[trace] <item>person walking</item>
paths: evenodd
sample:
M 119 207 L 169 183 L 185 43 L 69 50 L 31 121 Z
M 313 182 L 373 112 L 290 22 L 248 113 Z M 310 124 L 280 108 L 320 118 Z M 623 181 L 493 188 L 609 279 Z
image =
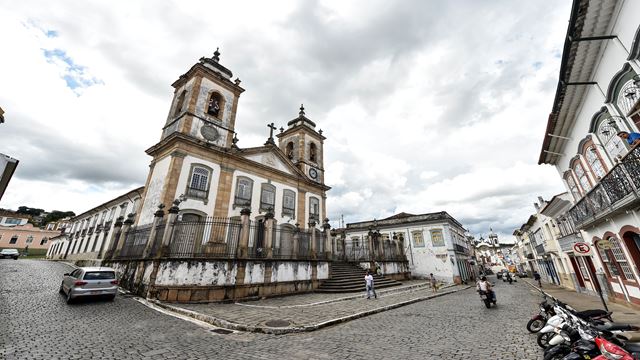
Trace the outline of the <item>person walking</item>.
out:
M 430 273 L 430 281 L 431 287 L 433 292 L 437 292 L 437 281 L 434 276 L 433 273 Z
M 538 282 L 539 288 L 542 288 L 541 279 L 541 277 L 539 273 L 538 272 L 534 270 L 534 280 Z
M 366 289 L 367 299 L 370 299 L 371 293 L 373 293 L 374 298 L 378 298 L 374 288 L 374 281 L 373 277 L 369 271 L 368 269 L 364 278 L 366 286 Z

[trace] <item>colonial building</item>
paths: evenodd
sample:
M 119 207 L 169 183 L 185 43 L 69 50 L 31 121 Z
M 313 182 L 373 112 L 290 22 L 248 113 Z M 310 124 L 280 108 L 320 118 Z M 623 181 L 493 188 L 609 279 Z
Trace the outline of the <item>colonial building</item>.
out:
M 60 231 L 49 231 L 38 228 L 29 223 L 23 225 L 8 226 L 0 226 L 0 249 L 7 248 L 12 248 L 20 250 L 22 252 L 26 252 L 32 255 L 44 255 L 49 245 L 49 239 L 60 234 Z
M 384 253 L 387 258 L 406 258 L 409 262 L 409 268 L 413 277 L 427 278 L 432 272 L 437 279 L 446 282 L 457 282 L 466 281 L 476 276 L 473 256 L 470 250 L 472 246 L 469 242 L 464 227 L 454 218 L 446 212 L 431 213 L 416 215 L 403 212 L 381 220 L 371 220 L 347 224 L 336 243 L 338 253 L 348 259 L 356 261 L 361 258 L 366 258 L 370 252 Z
M 0 226 L 6 226 L 4 227 L 13 226 L 19 226 L 27 224 L 30 218 L 30 216 L 26 214 L 19 214 L 13 211 L 5 210 L 0 210 Z
M 146 151 L 153 157 L 137 226 L 152 224 L 155 211 L 160 204 L 169 205 L 180 198 L 180 218 L 196 222 L 210 217 L 239 219 L 241 210 L 248 209 L 254 220 L 263 220 L 267 213 L 273 213 L 276 223 L 302 227 L 319 227 L 326 216 L 326 191 L 331 189 L 324 184 L 323 146 L 325 138 L 301 107 L 298 116 L 287 123 L 287 129 L 280 128 L 276 143 L 273 132 L 276 128 L 273 123 L 269 124 L 270 135 L 262 147 L 239 148 L 235 128 L 239 96 L 244 92 L 239 79 L 232 80 L 233 73 L 219 62 L 220 53 L 216 50 L 213 57 L 201 59 L 173 83 L 174 96 L 159 142 Z
M 474 243 L 475 247 L 475 253 L 478 260 L 478 264 L 484 268 L 489 268 L 495 265 L 505 266 L 510 265 L 511 260 L 510 255 L 510 250 L 513 245 L 512 243 L 507 243 L 500 239 L 497 234 L 491 229 L 486 239 L 482 236 Z
M 137 214 L 144 187 L 140 187 L 99 205 L 68 220 L 58 222 L 65 225 L 61 234 L 51 239 L 47 253 L 47 258 L 54 259 L 83 260 L 94 260 L 103 258 L 106 250 L 112 242 L 115 224 L 118 218 L 123 219 L 129 214 Z
M 637 132 L 640 120 L 640 22 L 637 16 L 640 12 L 640 1 L 574 0 L 565 42 L 555 99 L 549 116 L 539 159 L 539 164 L 550 164 L 556 167 L 570 197 L 571 205 L 564 214 L 556 213 L 556 218 L 566 218 L 570 223 L 569 228 L 580 234 L 573 237 L 575 242 L 580 238 L 595 248 L 595 269 L 590 269 L 589 259 L 576 263 L 581 270 L 584 264 L 587 271 L 579 273 L 584 277 L 594 270 L 606 276 L 606 284 L 616 299 L 640 304 L 640 288 L 638 268 L 640 264 L 640 164 L 640 147 L 632 146 L 617 135 L 619 131 Z

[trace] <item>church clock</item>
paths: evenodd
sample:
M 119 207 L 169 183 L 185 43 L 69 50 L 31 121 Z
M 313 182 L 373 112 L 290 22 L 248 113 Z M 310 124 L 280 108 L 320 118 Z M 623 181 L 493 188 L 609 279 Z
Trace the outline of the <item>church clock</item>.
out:
M 308 173 L 311 179 L 316 180 L 318 179 L 318 173 L 316 169 L 314 168 L 310 168 Z

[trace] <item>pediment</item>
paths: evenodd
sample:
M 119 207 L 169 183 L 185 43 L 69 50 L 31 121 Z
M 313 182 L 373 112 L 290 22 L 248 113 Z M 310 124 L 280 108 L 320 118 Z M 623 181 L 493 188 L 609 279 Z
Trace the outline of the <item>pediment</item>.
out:
M 245 159 L 253 161 L 272 168 L 286 173 L 292 175 L 299 175 L 295 168 L 293 164 L 288 163 L 282 158 L 281 154 L 277 153 L 273 148 L 266 148 L 261 151 L 252 151 L 250 154 L 242 155 Z

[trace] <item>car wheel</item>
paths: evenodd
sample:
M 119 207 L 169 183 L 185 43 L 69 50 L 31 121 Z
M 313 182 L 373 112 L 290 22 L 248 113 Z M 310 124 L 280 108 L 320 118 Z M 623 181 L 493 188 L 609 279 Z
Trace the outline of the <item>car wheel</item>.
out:
M 59 289 L 59 293 L 62 294 L 64 294 L 63 283 L 61 282 Z
M 18 260 L 18 257 L 15 257 L 12 259 L 17 260 Z
M 73 301 L 74 300 L 71 295 L 72 292 L 70 288 L 69 290 L 66 297 L 66 302 L 67 304 L 71 304 Z
M 113 295 L 108 297 L 108 301 L 114 301 L 116 299 L 116 295 Z

